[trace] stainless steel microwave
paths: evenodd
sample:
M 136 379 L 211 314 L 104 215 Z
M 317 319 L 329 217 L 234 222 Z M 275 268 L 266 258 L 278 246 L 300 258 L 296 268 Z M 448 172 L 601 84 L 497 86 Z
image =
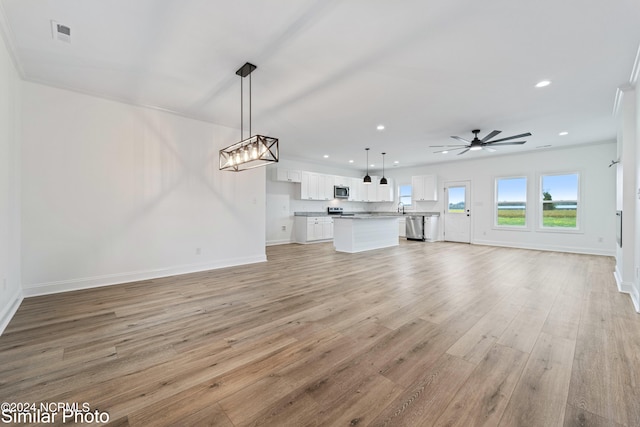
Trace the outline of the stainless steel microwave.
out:
M 349 187 L 343 186 L 334 186 L 334 198 L 339 199 L 348 199 L 349 197 Z

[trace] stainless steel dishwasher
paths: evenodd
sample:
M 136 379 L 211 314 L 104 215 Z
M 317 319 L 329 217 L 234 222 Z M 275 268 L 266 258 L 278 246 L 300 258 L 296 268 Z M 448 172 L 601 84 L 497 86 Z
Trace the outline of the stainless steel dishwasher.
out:
M 410 215 L 406 217 L 406 236 L 407 240 L 412 240 L 425 241 L 424 226 L 424 215 Z

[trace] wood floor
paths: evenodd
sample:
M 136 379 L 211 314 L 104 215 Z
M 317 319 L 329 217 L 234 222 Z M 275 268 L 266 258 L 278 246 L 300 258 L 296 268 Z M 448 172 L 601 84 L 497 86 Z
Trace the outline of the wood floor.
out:
M 629 297 L 618 293 L 613 277 L 613 258 L 446 243 L 401 242 L 400 247 L 357 254 L 335 253 L 331 244 L 269 246 L 265 263 L 76 292 L 26 299 L 0 340 L 0 402 L 88 402 L 93 410 L 108 411 L 113 426 L 205 425 L 340 426 L 636 426 L 640 425 L 640 316 L 633 311 Z

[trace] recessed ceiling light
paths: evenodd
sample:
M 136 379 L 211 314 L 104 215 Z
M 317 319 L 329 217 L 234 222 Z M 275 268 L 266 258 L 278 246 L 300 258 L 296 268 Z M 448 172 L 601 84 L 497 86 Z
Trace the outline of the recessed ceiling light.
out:
M 441 154 L 446 154 L 449 152 L 446 150 L 441 152 L 443 153 Z
M 375 167 L 375 164 L 371 164 L 370 167 Z
M 351 163 L 354 163 L 354 160 L 350 160 L 347 162 Z
M 568 135 L 568 132 L 567 131 L 563 131 L 559 133 L 559 136 L 564 136 Z
M 551 81 L 547 80 L 545 80 L 538 82 L 535 86 L 536 88 L 540 88 L 545 87 L 551 84 Z
M 394 161 L 394 164 L 399 164 L 399 161 L 395 160 L 397 161 Z
M 377 126 L 377 130 L 380 131 L 384 130 L 385 128 L 385 126 L 381 124 Z
M 326 154 L 322 157 L 326 158 L 329 158 L 329 155 Z

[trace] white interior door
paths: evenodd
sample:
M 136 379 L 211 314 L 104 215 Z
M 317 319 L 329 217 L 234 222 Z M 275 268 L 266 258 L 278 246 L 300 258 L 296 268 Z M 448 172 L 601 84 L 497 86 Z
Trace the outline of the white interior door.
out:
M 470 217 L 471 213 L 470 210 L 469 195 L 470 183 L 467 181 L 463 182 L 449 182 L 445 184 L 445 200 L 444 241 L 470 243 L 470 230 L 471 224 Z

